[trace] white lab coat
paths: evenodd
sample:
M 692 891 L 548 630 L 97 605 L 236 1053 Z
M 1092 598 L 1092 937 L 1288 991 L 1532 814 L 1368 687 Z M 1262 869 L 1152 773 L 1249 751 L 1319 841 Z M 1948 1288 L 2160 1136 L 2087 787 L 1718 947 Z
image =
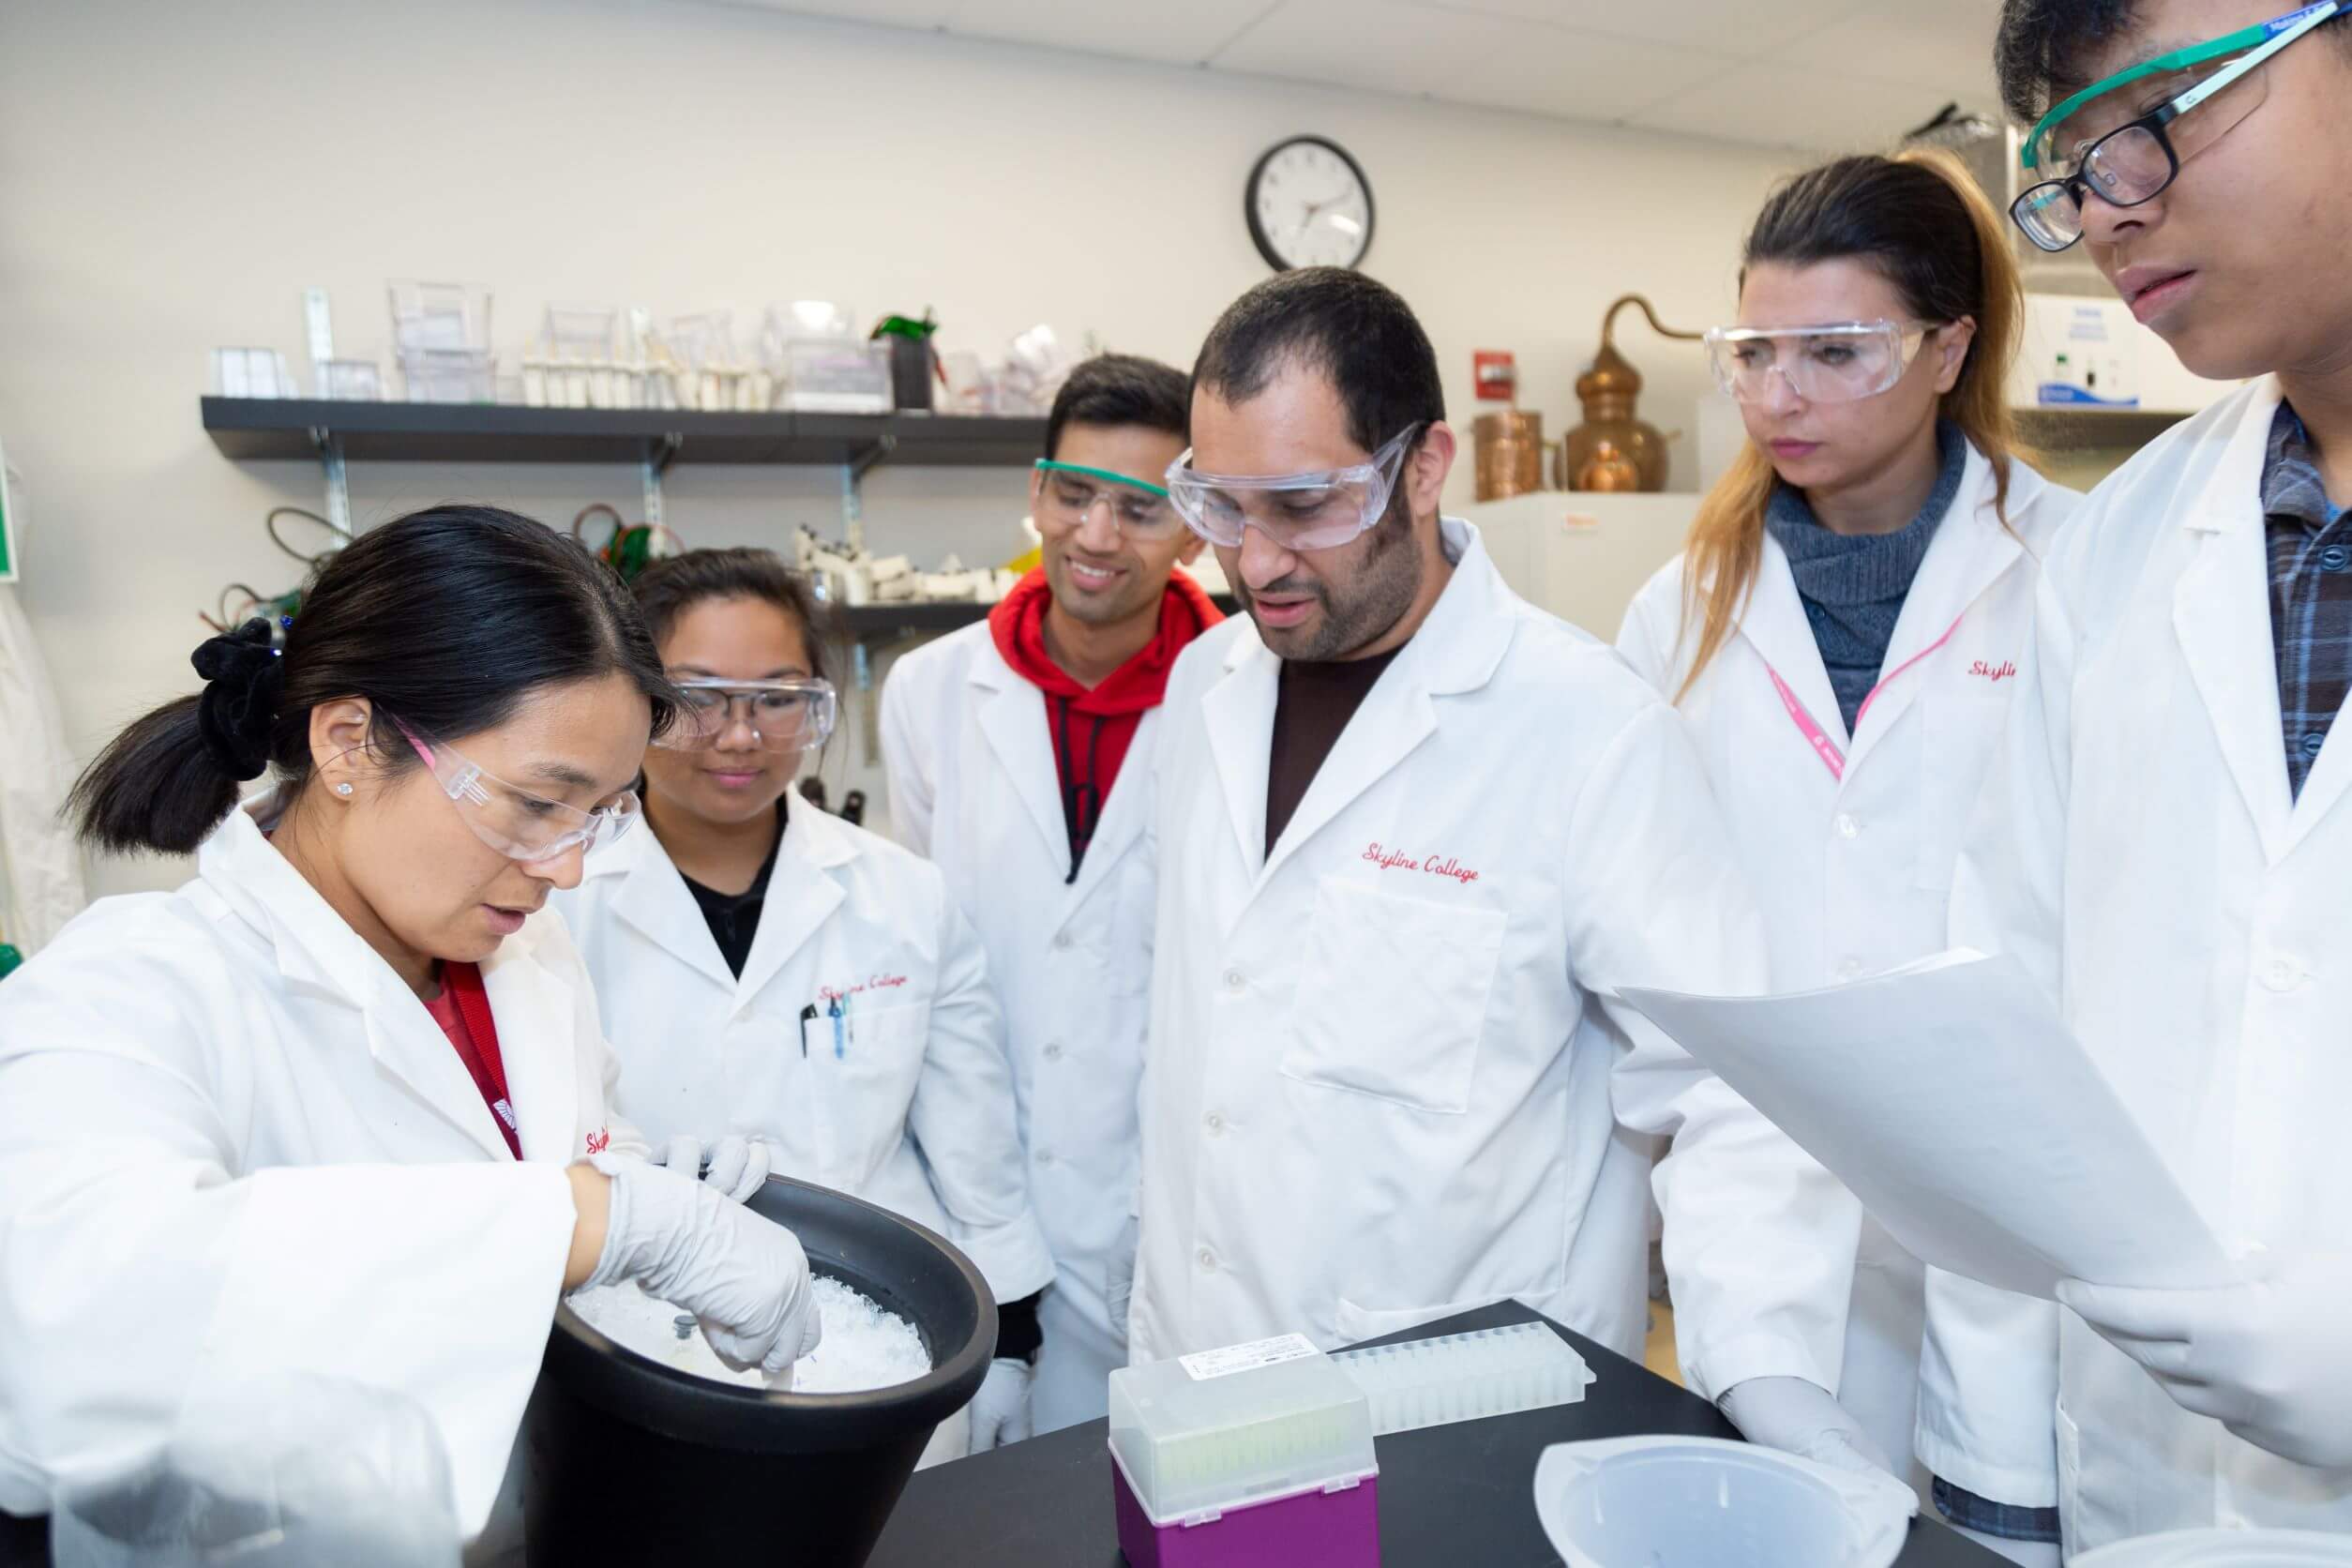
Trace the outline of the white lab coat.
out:
M 901 841 L 938 863 L 957 901 L 980 933 L 1006 1018 L 1029 1186 L 1056 1262 L 1055 1283 L 1040 1308 L 1046 1336 L 1033 1400 L 1039 1432 L 1103 1415 L 1108 1372 L 1126 1364 L 1125 1319 L 1136 1243 L 1131 1203 L 1138 1171 L 1137 1102 L 1147 1027 L 1153 920 L 1153 871 L 1145 834 L 1161 713 L 1144 712 L 1074 882 L 1046 703 L 1036 686 L 1007 666 L 983 622 L 906 655 L 894 665 L 882 692 L 882 734 L 892 820 Z
M 2352 1249 L 2352 1050 L 2346 1049 L 2352 987 L 2345 892 L 2352 881 L 2352 725 L 2335 724 L 2299 798 L 2290 798 L 2285 770 L 2259 483 L 2279 384 L 2266 377 L 2159 437 L 2093 492 L 2046 561 L 2035 616 L 2035 664 L 2013 699 L 2003 744 L 1956 881 L 1954 937 L 2016 952 L 2054 991 L 2067 1019 L 2228 1249 Z M 2318 1470 L 2271 1455 L 2179 1408 L 2132 1362 L 2069 1313 L 2059 1313 L 2059 1496 L 2070 1553 L 2154 1530 L 2235 1525 L 2352 1531 L 2352 1470 Z
M 0 886 L 7 897 L 0 909 L 0 936 L 28 955 L 52 941 L 86 904 L 82 855 L 61 810 L 74 776 L 55 694 L 38 642 L 13 586 L 0 583 L 0 735 L 8 738 L 0 756 Z
M 656 1145 L 683 1133 L 708 1142 L 729 1133 L 761 1137 L 773 1147 L 777 1171 L 876 1203 L 945 1235 L 971 1257 L 1002 1302 L 1042 1289 L 1052 1267 L 1022 1180 L 1001 1022 L 979 942 L 948 897 L 937 869 L 897 846 L 798 800 L 792 802 L 744 975 L 731 975 L 686 882 L 649 827 L 628 834 L 589 860 L 581 885 L 555 898 L 593 977 L 606 1032 L 622 1063 L 618 1106 Z M 844 1008 L 838 1052 L 829 1008 L 837 996 Z
M 1757 580 L 1735 630 L 1681 703 L 1766 918 L 1776 987 L 1787 991 L 1823 988 L 1944 949 L 1952 878 L 1964 831 L 2029 652 L 2037 564 L 2081 497 L 2013 464 L 2004 528 L 1990 463 L 1970 446 L 1958 491 L 1905 600 L 1877 686 L 1849 737 L 1784 550 L 1768 535 Z M 2055 1505 L 2053 1307 L 1939 1273 L 1923 1288 L 1922 1264 L 1865 1217 L 1837 1395 L 1922 1488 L 1928 1470 L 1977 1494 L 2023 1506 Z M 1637 594 L 1620 636 L 1621 652 L 1669 698 L 1682 687 L 1696 639 L 1683 630 L 1683 561 L 1678 557 Z M 1842 778 L 1817 749 L 1773 684 L 1774 672 L 1842 758 Z
M 1644 984 L 1729 995 L 1764 990 L 1768 957 L 1753 903 L 1682 721 L 1608 647 L 1514 596 L 1468 523 L 1445 520 L 1446 551 L 1459 563 L 1425 623 L 1364 700 L 1269 857 L 1263 852 L 1269 751 L 1280 662 L 1240 617 L 1186 650 L 1171 679 L 1158 790 L 1158 923 L 1144 1093 L 1141 1248 L 1129 1333 L 1138 1362 L 1281 1332 L 1303 1332 L 1328 1349 L 1512 1296 L 1626 1354 L 1638 1357 L 1645 1332 L 1650 1134 L 1681 1133 L 1656 1181 L 1692 1383 L 1710 1397 L 1752 1376 L 1788 1375 L 1833 1382 L 1860 1211 L 1834 1182 L 1638 1015 L 1611 1002 L 1612 988 Z
M 642 1144 L 607 1110 L 612 1063 L 599 1033 L 587 980 L 559 922 L 537 914 L 482 965 L 525 1158 L 516 1163 L 466 1068 L 424 1004 L 238 811 L 199 849 L 197 877 L 174 892 L 102 899 L 0 988 L 0 1507 L 42 1513 L 54 1488 L 127 1470 L 160 1446 L 190 1391 L 267 1373 L 318 1373 L 399 1390 L 430 1413 L 452 1460 L 460 1528 L 481 1530 L 498 1490 L 550 1330 L 576 1219 L 565 1167 L 595 1148 L 641 1153 Z

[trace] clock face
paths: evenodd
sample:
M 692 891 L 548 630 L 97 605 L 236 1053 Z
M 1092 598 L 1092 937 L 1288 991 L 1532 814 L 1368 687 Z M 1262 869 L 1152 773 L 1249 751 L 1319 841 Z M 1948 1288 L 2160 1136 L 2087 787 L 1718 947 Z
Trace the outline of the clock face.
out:
M 1262 256 L 1277 270 L 1314 265 L 1357 266 L 1367 250 L 1373 232 L 1373 204 L 1368 183 L 1355 160 L 1334 143 L 1319 137 L 1301 136 L 1278 143 L 1257 161 L 1245 189 L 1245 211 L 1252 238 Z

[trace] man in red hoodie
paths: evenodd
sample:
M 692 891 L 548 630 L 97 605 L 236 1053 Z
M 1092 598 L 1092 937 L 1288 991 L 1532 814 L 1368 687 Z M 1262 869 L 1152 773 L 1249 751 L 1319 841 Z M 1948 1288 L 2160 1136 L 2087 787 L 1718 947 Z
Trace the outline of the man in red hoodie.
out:
M 1135 356 L 1102 355 L 1077 368 L 1054 401 L 1030 496 L 1044 559 L 987 620 L 901 657 L 883 684 L 882 726 L 891 820 L 899 840 L 935 860 L 987 946 L 991 978 L 1005 1011 L 1032 1196 L 1057 1259 L 1057 1278 L 1043 1298 L 1031 1412 L 1040 1432 L 1104 1414 L 1108 1371 L 1125 1364 L 1126 1300 L 1133 1277 L 1138 1094 L 1146 1026 L 1154 887 L 1146 837 L 1161 698 L 1177 654 L 1222 616 L 1181 565 L 1203 548 L 1168 505 L 1162 478 L 1188 445 L 1189 383 L 1180 370 Z M 1029 1434 L 1019 1415 L 975 1410 L 974 1451 Z

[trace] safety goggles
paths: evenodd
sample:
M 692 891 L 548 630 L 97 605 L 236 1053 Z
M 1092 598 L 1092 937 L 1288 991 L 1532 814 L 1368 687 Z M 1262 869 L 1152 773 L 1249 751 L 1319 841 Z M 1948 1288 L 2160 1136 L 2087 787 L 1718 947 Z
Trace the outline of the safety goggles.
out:
M 634 791 L 626 790 L 604 805 L 587 811 L 535 793 L 497 777 L 447 746 L 430 746 L 403 725 L 396 725 L 469 827 L 485 844 L 515 861 L 533 864 L 552 860 L 578 845 L 589 851 L 620 837 L 638 818 L 641 804 Z
M 821 748 L 833 731 L 837 716 L 837 695 L 830 682 L 816 677 L 738 683 L 702 678 L 675 682 L 684 701 L 671 725 L 655 744 L 664 749 L 697 750 L 717 746 L 739 726 L 746 728 L 750 747 L 775 752 L 800 752 Z
M 1254 527 L 1281 549 L 1291 551 L 1329 550 L 1347 544 L 1372 528 L 1384 515 L 1408 448 L 1422 427 L 1414 423 L 1386 442 L 1365 462 L 1334 470 L 1275 476 L 1214 475 L 1191 469 L 1189 447 L 1166 473 L 1169 500 L 1187 526 L 1214 546 L 1238 549 L 1247 528 Z
M 2021 166 L 2052 176 L 2020 193 L 2010 208 L 2013 221 L 2038 248 L 2054 253 L 2071 248 L 2084 234 L 2084 204 L 2091 194 L 2116 207 L 2130 208 L 2152 200 L 2173 183 L 2183 162 L 2218 140 L 2259 107 L 2268 94 L 2263 77 L 2252 75 L 2271 56 L 2344 11 L 2345 0 L 2324 0 L 2209 42 L 2172 51 L 2094 83 L 2055 106 L 2034 128 L 2020 151 Z M 2229 96 L 2189 125 L 2174 128 L 2183 115 L 2228 91 Z M 2240 56 L 2217 69 L 2205 68 L 2232 53 Z M 2136 116 L 2112 123 L 2137 109 Z
M 1183 525 L 1162 486 L 1111 471 L 1042 459 L 1033 464 L 1038 475 L 1034 520 L 1041 527 L 1069 533 L 1080 528 L 1098 505 L 1106 507 L 1114 525 L 1128 539 L 1161 542 L 1175 535 Z
M 1851 402 L 1881 394 L 1898 384 L 1937 324 L 1898 323 L 1883 319 L 1788 328 L 1715 327 L 1703 335 L 1711 370 L 1720 388 L 1742 404 L 1768 400 L 1772 380 L 1776 374 L 1797 397 L 1811 402 Z

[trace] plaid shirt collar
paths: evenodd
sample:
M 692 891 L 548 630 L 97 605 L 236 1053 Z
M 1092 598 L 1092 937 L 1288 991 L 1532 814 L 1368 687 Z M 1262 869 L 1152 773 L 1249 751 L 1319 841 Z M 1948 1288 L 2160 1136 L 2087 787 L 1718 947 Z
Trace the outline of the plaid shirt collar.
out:
M 2261 501 L 2268 519 L 2293 519 L 2314 533 L 2328 528 L 2334 515 L 2303 424 L 2289 404 L 2282 401 L 2273 418 L 2261 481 Z

